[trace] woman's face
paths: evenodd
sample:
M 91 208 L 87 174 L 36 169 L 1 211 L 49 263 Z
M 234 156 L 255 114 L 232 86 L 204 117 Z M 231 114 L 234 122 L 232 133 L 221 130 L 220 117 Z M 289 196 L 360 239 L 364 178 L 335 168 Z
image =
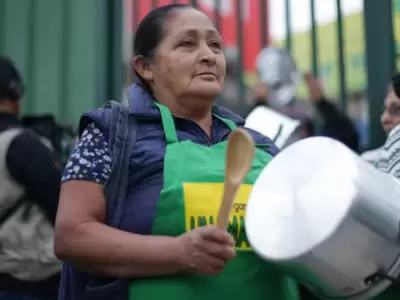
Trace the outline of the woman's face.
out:
M 396 95 L 392 89 L 390 89 L 385 100 L 384 109 L 384 111 L 381 117 L 381 120 L 384 131 L 385 131 L 387 135 L 396 125 L 400 124 L 400 100 Z
M 221 37 L 208 17 L 200 11 L 193 9 L 182 9 L 171 13 L 165 23 L 165 37 L 157 49 L 154 63 L 151 67 L 152 77 L 152 85 L 156 92 L 161 89 L 176 97 L 187 97 L 210 98 L 215 97 L 222 91 L 226 67 L 225 59 L 223 51 L 223 42 Z

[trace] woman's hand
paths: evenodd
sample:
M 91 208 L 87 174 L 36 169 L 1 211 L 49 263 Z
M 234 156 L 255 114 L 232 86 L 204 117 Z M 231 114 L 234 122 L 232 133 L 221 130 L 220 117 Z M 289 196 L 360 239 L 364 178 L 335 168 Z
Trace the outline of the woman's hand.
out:
M 218 228 L 214 225 L 210 225 L 195 229 L 178 237 L 182 251 L 179 259 L 184 271 L 192 273 L 203 274 L 217 274 L 222 272 L 226 263 L 227 262 L 235 257 L 235 251 L 234 249 L 235 241 L 231 235 L 227 232 Z
M 256 84 L 253 89 L 255 98 L 256 101 L 265 104 L 267 104 L 268 92 L 268 86 L 266 83 L 260 82 Z
M 320 100 L 323 96 L 323 90 L 321 82 L 310 72 L 304 74 L 304 80 L 308 90 L 310 99 L 315 102 L 319 102 Z

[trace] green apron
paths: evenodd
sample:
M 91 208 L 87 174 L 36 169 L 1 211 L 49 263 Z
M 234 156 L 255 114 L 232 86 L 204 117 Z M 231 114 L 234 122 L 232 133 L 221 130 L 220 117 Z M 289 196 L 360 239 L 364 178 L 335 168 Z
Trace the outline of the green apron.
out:
M 273 266 L 264 262 L 253 253 L 246 237 L 244 224 L 246 204 L 253 184 L 262 170 L 270 161 L 272 157 L 263 150 L 257 149 L 252 167 L 238 193 L 230 219 L 229 232 L 235 237 L 237 256 L 227 264 L 223 273 L 216 275 L 180 275 L 155 278 L 136 279 L 131 282 L 129 290 L 129 299 L 136 300 L 205 300 L 220 300 L 224 299 L 237 300 L 249 299 L 256 300 L 292 300 L 299 299 L 296 283 Z M 213 224 L 216 218 L 222 196 L 225 167 L 225 161 L 227 142 L 223 142 L 210 146 L 202 146 L 189 141 L 179 142 L 177 136 L 173 118 L 167 107 L 157 104 L 161 114 L 167 144 L 164 165 L 164 187 L 161 192 L 156 215 L 152 231 L 152 235 L 178 236 L 195 228 L 209 224 Z M 232 131 L 236 126 L 232 121 L 215 116 L 223 122 Z M 269 145 L 258 145 L 265 148 Z

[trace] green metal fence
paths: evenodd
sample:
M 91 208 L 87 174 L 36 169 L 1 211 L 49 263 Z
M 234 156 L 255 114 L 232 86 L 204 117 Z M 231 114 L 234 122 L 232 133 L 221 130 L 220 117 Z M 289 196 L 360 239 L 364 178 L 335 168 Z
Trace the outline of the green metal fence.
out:
M 123 81 L 121 53 L 122 15 L 122 0 L 0 0 L 0 55 L 6 55 L 13 59 L 23 75 L 26 86 L 26 95 L 23 101 L 23 114 L 38 114 L 49 113 L 55 115 L 60 122 L 76 125 L 81 113 L 100 105 L 109 98 L 120 99 Z
M 393 4 L 391 0 L 378 1 L 369 0 L 365 0 L 364 11 L 365 17 L 366 57 L 368 84 L 369 115 L 370 117 L 371 142 L 372 146 L 380 146 L 384 140 L 384 136 L 380 122 L 380 115 L 382 111 L 383 101 L 386 95 L 387 87 L 391 77 L 396 72 L 395 59 L 395 49 L 393 23 L 392 19 L 393 13 Z

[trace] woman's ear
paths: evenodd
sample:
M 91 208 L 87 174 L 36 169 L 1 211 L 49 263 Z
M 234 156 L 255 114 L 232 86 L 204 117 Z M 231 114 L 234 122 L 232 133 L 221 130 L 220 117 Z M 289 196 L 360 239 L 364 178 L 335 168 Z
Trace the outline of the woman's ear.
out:
M 152 82 L 153 80 L 153 73 L 151 69 L 151 67 L 147 60 L 142 56 L 138 55 L 140 56 L 135 56 L 133 59 L 133 67 L 136 72 L 145 80 L 148 82 Z

